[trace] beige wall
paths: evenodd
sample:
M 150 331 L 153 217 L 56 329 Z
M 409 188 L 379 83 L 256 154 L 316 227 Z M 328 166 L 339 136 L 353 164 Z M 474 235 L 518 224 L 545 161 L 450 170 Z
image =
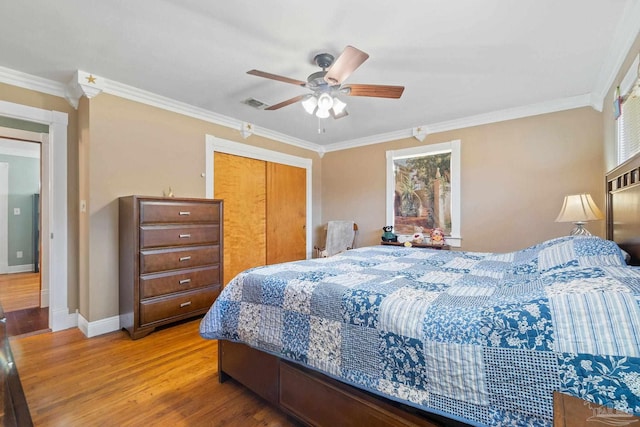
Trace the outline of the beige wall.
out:
M 201 173 L 205 172 L 205 135 L 209 134 L 217 137 L 260 147 L 313 160 L 313 227 L 320 221 L 320 190 L 321 174 L 319 157 L 316 153 L 256 136 L 243 139 L 238 131 L 106 94 L 102 94 L 89 101 L 89 129 L 88 152 L 82 159 L 87 162 L 89 210 L 87 275 L 89 283 L 82 283 L 80 293 L 88 298 L 82 298 L 80 313 L 91 322 L 118 315 L 118 269 L 113 267 L 118 265 L 118 197 L 132 194 L 160 196 L 171 187 L 177 197 L 205 197 L 206 183 Z
M 89 191 L 89 177 L 90 133 L 89 122 L 90 100 L 83 96 L 79 101 L 78 112 L 78 161 L 75 166 L 78 168 L 79 184 L 78 189 L 78 199 L 85 202 L 85 207 L 88 211 L 86 204 L 91 199 Z M 77 291 L 79 300 L 78 307 L 81 313 L 85 313 L 89 306 L 90 297 L 89 292 L 89 257 L 90 253 L 89 240 L 90 233 L 88 216 L 86 212 L 80 212 L 78 220 L 78 277 L 79 283 Z
M 323 196 L 322 218 L 324 222 L 334 219 L 353 219 L 360 227 L 359 246 L 378 244 L 385 222 L 385 191 L 386 151 L 461 139 L 461 218 L 462 250 L 477 251 L 511 251 L 569 233 L 573 224 L 555 223 L 565 194 L 590 192 L 600 207 L 604 209 L 604 169 L 602 140 L 603 135 L 601 114 L 590 108 L 572 110 L 462 129 L 428 136 L 422 143 L 413 138 L 336 152 L 327 153 L 322 160 L 323 176 L 322 186 Z M 587 225 L 591 232 L 600 236 L 604 235 L 604 220 Z

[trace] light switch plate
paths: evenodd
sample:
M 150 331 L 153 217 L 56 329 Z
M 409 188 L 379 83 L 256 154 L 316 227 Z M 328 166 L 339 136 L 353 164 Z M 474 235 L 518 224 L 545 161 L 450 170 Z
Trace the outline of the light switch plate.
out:
M 21 212 L 20 208 L 14 208 L 14 215 L 20 215 L 21 213 Z

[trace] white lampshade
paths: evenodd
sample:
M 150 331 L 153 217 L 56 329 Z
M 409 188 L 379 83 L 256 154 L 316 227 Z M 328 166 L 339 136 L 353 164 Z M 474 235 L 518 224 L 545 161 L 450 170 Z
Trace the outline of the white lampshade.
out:
M 313 114 L 317 106 L 318 102 L 317 98 L 313 95 L 309 95 L 300 103 L 308 114 Z
M 599 220 L 604 218 L 604 216 L 593 200 L 590 194 L 578 194 L 565 196 L 564 202 L 560 212 L 555 221 L 558 222 L 573 222 L 577 225 L 571 233 L 572 235 L 581 234 L 589 235 L 590 234 L 583 226 L 588 221 Z
M 336 116 L 340 116 L 343 112 L 346 106 L 346 103 L 337 98 L 333 98 L 333 114 Z
M 322 93 L 318 98 L 317 104 L 319 109 L 325 110 L 329 110 L 333 107 L 334 101 L 332 97 L 327 93 Z

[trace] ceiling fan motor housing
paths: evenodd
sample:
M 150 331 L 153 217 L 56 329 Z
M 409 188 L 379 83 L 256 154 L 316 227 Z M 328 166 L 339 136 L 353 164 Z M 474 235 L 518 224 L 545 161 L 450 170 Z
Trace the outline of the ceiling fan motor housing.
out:
M 334 56 L 328 53 L 320 53 L 314 57 L 314 61 L 316 65 L 323 69 L 321 71 L 315 72 L 307 77 L 307 87 L 314 91 L 322 90 L 326 90 L 329 85 L 324 79 L 324 78 L 327 73 L 326 69 L 332 65 L 334 61 Z
M 313 73 L 307 77 L 307 83 L 308 81 L 307 87 L 315 91 L 327 87 L 328 83 L 323 79 L 327 72 L 324 70 Z
M 314 57 L 314 61 L 317 65 L 318 66 L 323 69 L 323 70 L 328 68 L 333 64 L 334 60 L 334 56 L 328 53 L 320 53 Z

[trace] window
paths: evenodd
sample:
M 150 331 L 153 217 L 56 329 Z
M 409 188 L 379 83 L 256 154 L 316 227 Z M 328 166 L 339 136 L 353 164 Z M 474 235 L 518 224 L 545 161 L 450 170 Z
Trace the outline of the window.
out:
M 400 242 L 412 235 L 416 226 L 423 227 L 425 234 L 435 227 L 445 230 L 447 244 L 460 247 L 460 140 L 449 142 L 399 150 L 387 150 L 387 192 L 386 197 L 387 225 L 393 225 L 395 233 L 399 235 Z
M 617 120 L 617 144 L 618 164 L 622 163 L 636 154 L 640 152 L 640 90 L 639 65 L 640 61 L 639 57 L 634 62 L 620 86 L 622 97 L 621 113 Z

